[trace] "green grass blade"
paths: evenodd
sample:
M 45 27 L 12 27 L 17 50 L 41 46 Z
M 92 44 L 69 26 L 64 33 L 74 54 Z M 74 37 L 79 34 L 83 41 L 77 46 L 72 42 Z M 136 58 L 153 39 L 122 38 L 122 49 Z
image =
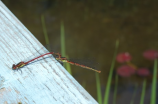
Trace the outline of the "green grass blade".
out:
M 70 74 L 72 75 L 71 68 L 70 64 L 66 63 L 65 62 L 65 67 Z M 65 56 L 68 58 L 69 58 L 67 55 Z
M 41 15 L 41 19 L 42 23 L 43 31 L 45 39 L 47 46 L 49 43 L 49 41 L 47 32 L 45 23 L 44 16 L 45 15 Z M 48 48 L 48 50 L 49 50 L 49 49 Z
M 66 54 L 65 39 L 65 34 L 64 27 L 64 23 L 65 22 L 61 21 L 61 53 L 64 58 L 66 55 L 67 59 L 68 57 Z M 71 68 L 70 64 L 66 63 L 64 63 L 64 66 L 70 74 L 72 74 L 71 69 Z
M 157 59 L 155 59 L 154 62 L 154 68 L 153 75 L 152 84 L 151 95 L 151 99 L 150 104 L 156 104 L 156 89 L 157 75 Z
M 114 91 L 114 95 L 113 100 L 114 98 L 113 103 L 114 104 L 116 104 L 117 90 L 118 84 L 118 74 L 116 74 L 115 77 L 115 86 Z
M 142 91 L 141 95 L 140 104 L 144 104 L 145 93 L 146 85 L 146 78 L 145 80 L 144 78 Z
M 115 63 L 115 59 L 117 54 L 118 44 L 119 46 L 119 42 L 117 39 L 116 44 L 115 48 L 116 46 L 114 56 L 112 62 L 109 75 L 108 78 L 107 84 L 106 87 L 104 99 L 104 104 L 108 104 L 108 101 L 110 89 L 112 77 L 112 75 Z
M 131 102 L 130 103 L 130 104 L 134 104 L 134 100 L 136 93 L 138 85 L 139 84 L 135 84 L 135 87 L 134 91 Z
M 61 21 L 61 53 L 64 58 L 66 56 L 65 45 L 65 34 L 64 27 L 64 23 L 65 22 Z
M 97 89 L 97 93 L 98 103 L 101 104 L 102 104 L 102 100 L 101 89 L 100 83 L 99 74 L 97 73 L 95 74 L 96 78 L 96 83 L 97 87 L 96 85 Z

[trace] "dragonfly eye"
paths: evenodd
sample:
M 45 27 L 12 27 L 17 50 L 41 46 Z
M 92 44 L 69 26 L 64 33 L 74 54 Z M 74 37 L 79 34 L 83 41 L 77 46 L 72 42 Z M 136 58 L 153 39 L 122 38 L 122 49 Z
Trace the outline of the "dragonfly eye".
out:
M 15 69 L 18 67 L 14 64 L 13 64 L 12 69 L 16 70 Z

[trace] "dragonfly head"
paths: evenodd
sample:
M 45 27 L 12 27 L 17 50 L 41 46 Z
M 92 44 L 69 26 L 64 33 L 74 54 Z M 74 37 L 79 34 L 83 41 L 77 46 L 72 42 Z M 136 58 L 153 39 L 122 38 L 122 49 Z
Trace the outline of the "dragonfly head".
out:
M 17 68 L 17 67 L 14 63 L 12 66 L 13 71 L 14 70 L 18 69 Z

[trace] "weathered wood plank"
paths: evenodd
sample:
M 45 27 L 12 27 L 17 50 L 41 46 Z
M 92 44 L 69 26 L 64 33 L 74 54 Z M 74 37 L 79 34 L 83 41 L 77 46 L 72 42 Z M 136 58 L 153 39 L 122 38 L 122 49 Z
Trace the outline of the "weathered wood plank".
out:
M 8 104 L 12 104 L 10 103 L 16 104 L 20 102 L 28 104 L 80 104 L 97 104 L 97 103 L 81 85 L 62 67 L 53 57 L 42 60 L 36 64 L 36 62 L 26 66 L 22 68 L 22 73 L 19 71 L 14 71 L 11 69 L 12 65 L 21 61 L 28 58 L 31 55 L 35 55 L 40 48 L 43 47 L 42 45 L 22 24 L 7 8 L 0 0 L 0 67 L 0 104 L 6 103 Z M 46 49 L 42 48 L 42 52 L 48 52 Z

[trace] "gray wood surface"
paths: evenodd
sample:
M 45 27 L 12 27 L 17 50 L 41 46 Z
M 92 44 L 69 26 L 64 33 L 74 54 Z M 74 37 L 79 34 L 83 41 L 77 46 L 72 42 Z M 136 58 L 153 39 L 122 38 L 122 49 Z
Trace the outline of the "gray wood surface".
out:
M 53 56 L 42 60 L 37 62 L 32 63 L 24 67 L 19 71 L 12 70 L 12 65 L 30 58 L 30 56 L 34 56 L 41 55 L 36 51 L 40 49 L 42 53 L 48 52 L 42 45 L 26 28 L 8 9 L 0 0 L 0 104 L 16 104 L 20 102 L 23 104 L 98 104 L 91 96 L 73 77 L 55 60 Z

